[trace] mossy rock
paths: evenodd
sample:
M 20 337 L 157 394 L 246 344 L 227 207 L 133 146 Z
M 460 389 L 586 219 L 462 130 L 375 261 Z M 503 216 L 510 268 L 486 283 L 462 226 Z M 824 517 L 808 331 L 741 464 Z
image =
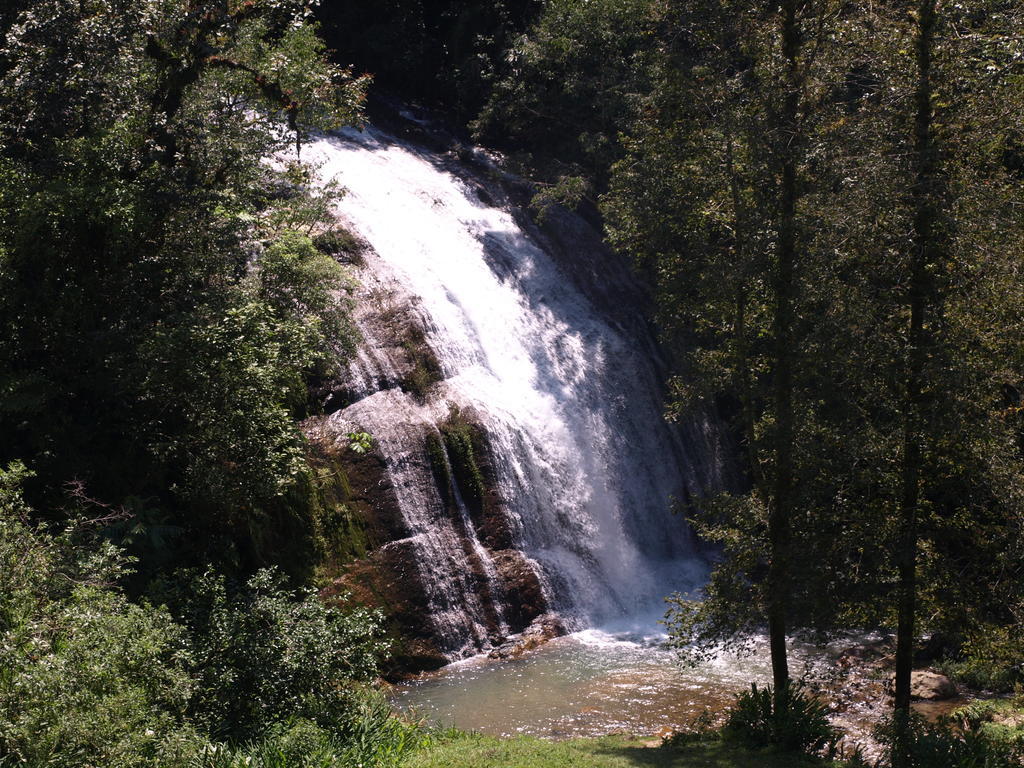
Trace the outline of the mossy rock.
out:
M 479 444 L 482 438 L 479 428 L 467 420 L 458 408 L 452 408 L 446 421 L 439 426 L 451 473 L 451 479 L 457 486 L 470 512 L 479 516 L 483 512 L 486 495 L 486 486 L 484 477 L 477 462 L 475 444 Z
M 403 378 L 401 385 L 403 390 L 412 394 L 422 402 L 425 398 L 427 392 L 432 385 L 442 380 L 442 371 L 439 361 L 430 346 L 422 329 L 418 325 L 410 324 L 404 330 L 400 345 L 406 354 L 409 365 L 409 371 Z
M 447 506 L 452 502 L 451 493 L 451 485 L 452 481 L 444 439 L 438 433 L 428 433 L 426 440 L 426 449 L 433 477 L 442 498 L 443 503 Z
M 388 496 L 390 486 L 382 480 L 386 473 L 383 459 L 374 451 L 364 454 L 315 443 L 310 448 L 310 462 L 318 476 L 312 520 L 321 560 L 328 572 L 336 572 L 350 562 L 365 557 L 370 551 L 392 540 L 407 535 L 397 503 Z

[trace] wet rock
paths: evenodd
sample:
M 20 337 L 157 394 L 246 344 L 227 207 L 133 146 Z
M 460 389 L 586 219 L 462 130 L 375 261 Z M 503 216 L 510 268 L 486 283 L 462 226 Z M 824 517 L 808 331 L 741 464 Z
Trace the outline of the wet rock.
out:
M 864 643 L 847 648 L 840 652 L 837 661 L 838 665 L 842 667 L 849 667 L 881 662 L 885 660 L 890 649 L 887 641 L 876 641 Z
M 505 617 L 511 631 L 517 632 L 523 631 L 549 609 L 534 565 L 518 550 L 508 549 L 492 553 L 493 561 L 498 574 L 504 585 L 506 598 L 505 609 Z
M 429 598 L 415 565 L 416 551 L 412 540 L 392 542 L 347 566 L 346 572 L 322 592 L 325 598 L 348 592 L 356 604 L 381 606 L 385 611 L 394 647 L 384 675 L 389 679 L 400 679 L 411 672 L 438 669 L 450 661 L 438 644 L 434 627 L 429 615 L 422 610 Z
M 326 556 L 342 566 L 346 555 L 362 556 L 366 552 L 410 535 L 382 454 L 377 449 L 361 454 L 351 450 L 347 436 L 326 432 L 322 423 L 311 420 L 306 424 L 306 433 L 309 440 L 309 459 L 326 480 L 322 483 L 323 505 L 343 511 L 351 530 L 339 532 L 350 539 L 357 533 L 360 546 L 354 549 L 349 546 L 353 541 L 339 542 L 344 546 L 337 548 L 334 539 L 338 531 L 323 531 L 328 540 Z
M 549 613 L 538 617 L 520 635 L 510 638 L 504 643 L 490 652 L 488 656 L 493 659 L 508 659 L 517 658 L 553 639 L 568 633 L 560 617 L 553 613 Z

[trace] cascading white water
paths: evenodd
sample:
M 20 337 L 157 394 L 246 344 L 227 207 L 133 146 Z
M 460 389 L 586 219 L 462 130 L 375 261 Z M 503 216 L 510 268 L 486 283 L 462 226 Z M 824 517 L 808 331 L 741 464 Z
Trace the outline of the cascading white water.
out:
M 439 500 L 411 475 L 412 454 L 421 451 L 422 430 L 443 421 L 453 405 L 474 413 L 488 434 L 500 498 L 515 545 L 538 570 L 547 603 L 578 627 L 660 613 L 664 594 L 699 583 L 703 572 L 684 519 L 671 513 L 672 499 L 717 484 L 720 468 L 709 426 L 693 425 L 684 439 L 663 422 L 660 385 L 646 346 L 606 317 L 544 248 L 542 236 L 519 228 L 509 211 L 482 202 L 475 186 L 446 169 L 447 160 L 371 128 L 319 139 L 310 149 L 323 177 L 337 179 L 347 190 L 337 210 L 342 220 L 373 247 L 372 271 L 410 297 L 444 375 L 424 402 L 386 383 L 388 375 L 366 350 L 352 368 L 360 399 L 335 416 L 342 430 L 355 425 L 372 433 L 380 446 L 403 513 L 438 633 L 453 638 L 445 650 L 453 659 L 488 645 L 488 602 L 501 592 L 489 556 L 472 531 L 468 549 L 456 528 L 473 524 L 463 505 L 461 520 L 446 519 L 439 511 Z M 480 573 L 489 596 L 480 596 Z

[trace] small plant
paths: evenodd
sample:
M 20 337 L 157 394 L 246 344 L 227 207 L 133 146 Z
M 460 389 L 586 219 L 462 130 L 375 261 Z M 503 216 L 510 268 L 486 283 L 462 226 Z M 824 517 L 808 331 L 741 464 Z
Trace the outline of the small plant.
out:
M 407 357 L 411 367 L 401 383 L 403 389 L 416 397 L 420 402 L 424 401 L 430 386 L 444 378 L 440 364 L 421 327 L 415 324 L 410 324 L 404 331 L 401 346 Z
M 835 755 L 841 735 L 828 721 L 828 706 L 806 691 L 802 684 L 795 683 L 784 689 L 780 705 L 776 710 L 774 690 L 769 686 L 761 688 L 752 683 L 750 690 L 739 695 L 729 714 L 722 734 L 728 739 L 734 739 L 756 747 L 770 746 L 788 752 Z
M 964 644 L 960 658 L 946 661 L 941 668 L 945 674 L 968 687 L 999 693 L 1011 693 L 1017 685 L 1024 683 L 1024 640 L 1014 626 L 1001 627 L 987 624 L 973 632 Z
M 372 449 L 373 437 L 369 433 L 361 431 L 355 431 L 347 434 L 350 450 L 359 455 L 363 455 L 367 453 Z
M 467 506 L 476 513 L 483 509 L 486 492 L 486 487 L 483 475 L 476 460 L 474 442 L 476 427 L 466 419 L 457 407 L 452 407 L 446 422 L 440 427 L 454 482 L 458 487 Z

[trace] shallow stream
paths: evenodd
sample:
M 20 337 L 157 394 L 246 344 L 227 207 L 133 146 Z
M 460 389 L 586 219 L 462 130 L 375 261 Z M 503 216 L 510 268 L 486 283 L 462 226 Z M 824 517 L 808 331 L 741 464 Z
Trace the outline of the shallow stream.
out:
M 505 737 L 523 734 L 559 739 L 624 732 L 640 736 L 656 736 L 692 725 L 706 710 L 717 721 L 736 695 L 752 683 L 770 683 L 771 675 L 766 642 L 758 641 L 752 654 L 739 657 L 728 653 L 694 669 L 681 666 L 673 652 L 664 646 L 665 635 L 637 632 L 609 632 L 592 629 L 555 639 L 518 659 L 494 660 L 479 655 L 395 687 L 392 694 L 397 707 L 433 723 Z M 838 649 L 855 644 L 850 641 L 825 650 L 802 646 L 791 648 L 791 671 L 795 678 L 807 673 L 834 705 L 833 722 L 847 734 L 849 743 L 862 744 L 874 753 L 871 731 L 891 706 L 878 673 L 868 668 L 849 668 L 837 663 Z M 915 705 L 927 716 L 942 714 L 962 701 Z

